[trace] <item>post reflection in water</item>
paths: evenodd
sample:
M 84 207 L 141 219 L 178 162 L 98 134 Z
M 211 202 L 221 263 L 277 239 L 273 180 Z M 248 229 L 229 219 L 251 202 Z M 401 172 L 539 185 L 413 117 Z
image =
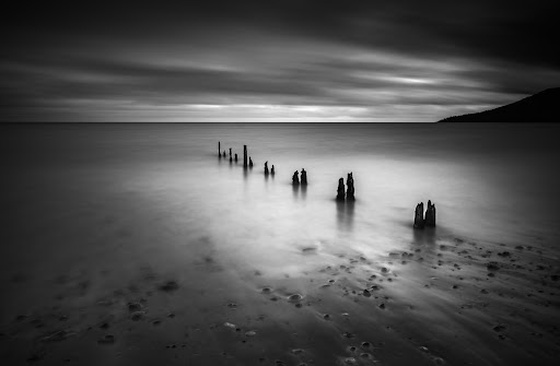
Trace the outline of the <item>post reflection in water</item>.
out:
M 299 196 L 299 185 L 292 185 L 292 190 L 294 199 L 297 200 Z
M 338 228 L 344 231 L 352 231 L 353 229 L 354 210 L 355 202 L 353 201 L 336 201 L 337 209 L 337 218 Z
M 416 229 L 412 228 L 413 234 L 413 240 L 414 244 L 419 245 L 434 246 L 436 237 L 435 234 L 435 228 Z

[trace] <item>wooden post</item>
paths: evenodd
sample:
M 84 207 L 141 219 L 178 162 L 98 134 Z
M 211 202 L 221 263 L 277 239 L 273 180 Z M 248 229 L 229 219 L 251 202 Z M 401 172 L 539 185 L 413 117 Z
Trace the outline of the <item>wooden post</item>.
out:
M 415 211 L 414 224 L 413 223 L 414 228 L 423 229 L 425 225 L 424 216 L 424 206 L 422 202 L 417 204 Z
M 354 201 L 355 199 L 355 190 L 354 185 L 353 174 L 352 173 L 348 173 L 347 180 L 347 200 Z
M 218 155 L 221 159 L 221 144 L 219 140 L 218 145 Z
M 299 172 L 296 170 L 293 175 L 292 178 L 292 184 L 295 186 L 299 186 L 300 183 L 299 178 Z
M 305 186 L 306 185 L 308 184 L 307 179 L 307 172 L 302 167 L 301 176 L 301 184 Z
M 435 204 L 432 204 L 431 200 L 429 200 L 427 204 L 427 208 L 425 216 L 425 225 L 428 227 L 435 227 L 436 225 L 436 211 Z
M 244 145 L 244 149 L 243 166 L 245 168 L 247 168 L 248 161 L 247 160 L 247 145 Z
M 338 184 L 337 195 L 336 199 L 338 200 L 336 201 L 343 201 L 345 200 L 345 196 L 344 179 L 342 178 L 340 178 Z

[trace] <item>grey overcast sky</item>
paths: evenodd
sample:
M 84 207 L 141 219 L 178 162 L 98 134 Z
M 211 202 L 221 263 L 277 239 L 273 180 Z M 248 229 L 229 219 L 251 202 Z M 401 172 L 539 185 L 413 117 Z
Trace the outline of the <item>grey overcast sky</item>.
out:
M 173 3 L 162 1 L 74 1 L 17 1 L 2 10 L 2 46 L 0 50 L 0 121 L 9 121 L 379 121 L 434 121 L 447 116 L 481 110 L 511 102 L 544 89 L 560 85 L 560 54 L 555 36 L 558 25 L 557 1 L 545 0 L 520 1 L 512 0 L 367 0 L 322 1 L 316 0 L 277 0 L 184 1 Z

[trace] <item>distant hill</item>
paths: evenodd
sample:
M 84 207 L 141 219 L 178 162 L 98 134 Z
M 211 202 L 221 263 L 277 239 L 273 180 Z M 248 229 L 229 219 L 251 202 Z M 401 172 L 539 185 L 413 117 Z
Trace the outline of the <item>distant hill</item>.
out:
M 550 88 L 536 94 L 522 99 L 516 102 L 490 110 L 475 113 L 449 117 L 442 120 L 439 122 L 560 122 L 560 88 Z

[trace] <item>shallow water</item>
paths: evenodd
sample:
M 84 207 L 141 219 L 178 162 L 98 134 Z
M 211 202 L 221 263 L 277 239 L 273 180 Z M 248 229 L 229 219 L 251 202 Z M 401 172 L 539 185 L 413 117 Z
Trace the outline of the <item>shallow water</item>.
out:
M 0 323 L 13 328 L 12 320 L 22 313 L 29 317 L 60 312 L 79 313 L 71 329 L 87 329 L 87 324 L 127 316 L 121 305 L 150 296 L 148 318 L 153 322 L 171 312 L 181 317 L 181 325 L 169 325 L 163 333 L 139 326 L 139 338 L 172 339 L 189 327 L 205 333 L 199 340 L 211 341 L 241 364 L 255 362 L 254 351 L 239 351 L 219 324 L 245 322 L 244 335 L 265 317 L 272 322 L 256 332 L 263 348 L 275 337 L 273 329 L 286 333 L 286 348 L 303 346 L 292 340 L 290 326 L 306 335 L 325 312 L 344 313 L 335 299 L 358 291 L 371 273 L 400 275 L 389 291 L 404 304 L 458 304 L 462 301 L 453 292 L 418 292 L 416 279 L 433 276 L 425 263 L 395 269 L 389 253 L 403 260 L 401 253 L 422 249 L 425 257 L 435 260 L 441 243 L 483 243 L 484 248 L 530 246 L 557 262 L 560 231 L 557 189 L 560 177 L 555 171 L 560 162 L 559 128 L 553 125 L 461 124 L 415 125 L 248 124 L 120 125 L 10 125 L 2 126 L 3 193 L 0 198 L 7 226 L 1 233 L 0 274 L 3 298 Z M 413 231 L 412 216 L 417 202 L 431 200 L 436 203 L 438 226 L 435 231 Z M 334 201 L 338 179 L 353 171 L 357 201 L 352 205 Z M 305 189 L 291 187 L 291 173 L 302 168 L 308 172 L 309 186 Z M 217 158 L 217 142 L 239 154 L 239 163 Z M 247 171 L 242 168 L 243 143 L 247 145 L 256 167 Z M 440 316 L 449 322 L 450 315 L 443 311 L 414 315 L 430 323 Z M 134 341 L 119 347 L 127 361 L 133 362 Z M 285 304 L 305 304 L 314 310 L 294 314 Z M 338 338 L 313 341 L 336 349 L 342 347 Z M 275 165 L 276 176 L 263 175 L 263 162 Z M 160 290 L 167 280 L 178 284 L 178 290 Z M 358 307 L 356 319 L 370 320 L 362 307 Z M 100 350 L 91 350 L 93 359 L 107 360 Z M 337 286 L 343 290 L 333 295 L 322 290 Z M 392 316 L 376 320 L 386 326 Z M 222 354 L 219 362 L 235 363 Z M 18 329 L 32 339 L 38 335 Z M 269 359 L 277 345 L 270 344 Z M 321 358 L 308 347 L 315 360 Z M 439 362 L 435 355 L 426 362 Z M 297 325 L 280 326 L 283 321 Z M 342 302 L 345 308 L 356 306 Z M 481 341 L 473 335 L 469 340 Z

